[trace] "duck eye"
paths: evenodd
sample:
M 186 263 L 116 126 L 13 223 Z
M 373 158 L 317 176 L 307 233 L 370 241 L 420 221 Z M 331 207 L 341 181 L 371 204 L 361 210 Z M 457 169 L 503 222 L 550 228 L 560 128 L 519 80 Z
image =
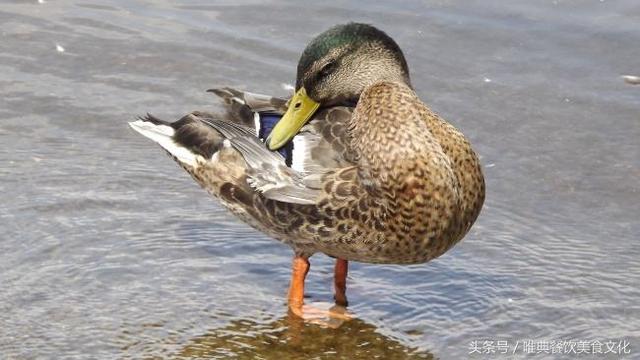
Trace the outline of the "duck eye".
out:
M 324 77 L 329 75 L 335 68 L 335 62 L 329 62 L 326 64 L 320 69 L 319 74 L 320 77 Z

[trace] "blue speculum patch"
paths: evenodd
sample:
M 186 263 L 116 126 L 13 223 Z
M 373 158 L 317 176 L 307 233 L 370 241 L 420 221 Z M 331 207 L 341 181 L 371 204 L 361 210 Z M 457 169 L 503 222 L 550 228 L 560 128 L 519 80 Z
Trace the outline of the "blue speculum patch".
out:
M 269 112 L 259 112 L 260 120 L 260 127 L 258 133 L 258 137 L 264 142 L 267 138 L 279 120 L 281 119 L 282 115 L 280 114 Z M 291 139 L 290 141 L 278 150 L 277 150 L 285 159 L 286 165 L 290 167 L 292 162 L 293 142 Z

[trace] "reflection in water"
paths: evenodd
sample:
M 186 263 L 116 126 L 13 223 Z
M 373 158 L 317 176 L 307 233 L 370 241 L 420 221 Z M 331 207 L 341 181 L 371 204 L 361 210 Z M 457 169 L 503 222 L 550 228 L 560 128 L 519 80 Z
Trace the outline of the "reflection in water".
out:
M 432 355 L 404 345 L 394 339 L 378 333 L 376 327 L 359 319 L 352 319 L 336 329 L 328 328 L 305 322 L 300 318 L 290 313 L 284 317 L 269 323 L 261 323 L 248 319 L 235 320 L 223 328 L 212 329 L 204 334 L 193 338 L 174 356 L 178 358 L 224 358 L 229 357 L 245 359 L 263 358 L 267 359 L 314 358 L 383 359 L 434 359 Z

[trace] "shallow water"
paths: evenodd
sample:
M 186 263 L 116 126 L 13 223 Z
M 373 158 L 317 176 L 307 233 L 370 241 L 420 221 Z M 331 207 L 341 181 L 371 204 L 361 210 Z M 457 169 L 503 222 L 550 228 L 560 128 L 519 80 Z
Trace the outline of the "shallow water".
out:
M 5 358 L 286 358 L 470 358 L 472 341 L 507 341 L 514 358 L 526 357 L 521 341 L 571 340 L 628 341 L 632 358 L 640 358 L 640 221 L 640 87 L 623 83 L 621 74 L 639 75 L 640 11 L 636 1 L 439 1 L 426 5 L 417 0 L 394 6 L 384 1 L 323 4 L 316 2 L 287 2 L 125 1 L 3 1 L 0 10 L 0 186 L 0 357 Z M 285 303 L 291 250 L 238 222 L 207 195 L 156 146 L 127 128 L 126 122 L 147 111 L 171 119 L 195 109 L 220 110 L 218 102 L 202 90 L 225 84 L 263 93 L 286 95 L 280 84 L 294 82 L 296 59 L 308 40 L 330 25 L 351 20 L 374 23 L 392 35 L 404 50 L 411 68 L 414 87 L 424 100 L 467 135 L 482 158 L 488 189 L 486 204 L 477 223 L 461 244 L 439 259 L 421 266 L 351 265 L 348 296 L 357 319 L 334 330 L 303 323 L 287 315 Z M 332 262 L 323 255 L 314 256 L 308 282 L 308 302 L 330 302 Z M 532 358 L 573 357 L 541 353 Z

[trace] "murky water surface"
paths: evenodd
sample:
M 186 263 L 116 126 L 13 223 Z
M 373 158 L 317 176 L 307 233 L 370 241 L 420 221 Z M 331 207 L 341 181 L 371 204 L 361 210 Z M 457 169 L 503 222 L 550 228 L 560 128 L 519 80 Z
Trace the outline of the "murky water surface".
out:
M 473 340 L 507 341 L 514 357 L 524 357 L 522 340 L 627 340 L 632 346 L 627 358 L 640 358 L 640 87 L 627 84 L 619 76 L 640 74 L 640 8 L 635 0 L 608 1 L 407 1 L 401 5 L 383 1 L 337 2 L 286 2 L 134 1 L 1 1 L 0 13 L 0 357 L 12 359 L 111 358 L 367 358 L 468 358 Z M 238 222 L 207 195 L 154 144 L 130 130 L 125 123 L 147 111 L 170 119 L 195 109 L 220 110 L 220 105 L 203 90 L 224 84 L 269 94 L 287 95 L 280 84 L 293 82 L 298 55 L 312 36 L 334 24 L 351 20 L 370 22 L 389 32 L 406 52 L 417 92 L 429 105 L 465 132 L 482 157 L 488 189 L 486 205 L 475 226 L 462 243 L 438 260 L 417 267 L 352 264 L 348 292 L 357 319 L 333 331 L 287 317 L 285 302 L 291 250 Z M 331 301 L 331 260 L 317 254 L 308 279 L 310 302 Z M 541 354 L 536 358 L 555 358 L 559 355 Z

